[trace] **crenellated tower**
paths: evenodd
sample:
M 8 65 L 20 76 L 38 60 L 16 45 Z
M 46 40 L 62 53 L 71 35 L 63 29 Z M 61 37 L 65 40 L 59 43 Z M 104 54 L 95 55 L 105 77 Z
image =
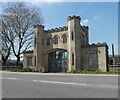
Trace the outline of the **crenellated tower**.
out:
M 80 22 L 81 18 L 78 16 L 72 16 L 74 17 L 69 16 L 68 19 L 68 28 L 69 40 L 68 38 L 69 42 L 69 47 L 68 52 L 69 50 L 69 55 L 68 59 L 69 63 L 68 66 L 69 64 L 69 70 L 73 70 L 72 69 L 74 70 L 82 68 L 81 67 L 81 31 L 80 26 L 81 28 Z

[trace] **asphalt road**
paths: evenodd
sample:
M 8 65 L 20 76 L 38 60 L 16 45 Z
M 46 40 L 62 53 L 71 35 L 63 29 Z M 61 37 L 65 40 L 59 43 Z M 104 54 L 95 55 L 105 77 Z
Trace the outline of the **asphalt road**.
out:
M 118 76 L 108 76 L 84 75 L 77 75 L 59 74 L 41 74 L 19 73 L 15 73 L 3 72 L 1 77 L 0 75 L 0 77 L 2 80 L 2 98 L 118 98 Z

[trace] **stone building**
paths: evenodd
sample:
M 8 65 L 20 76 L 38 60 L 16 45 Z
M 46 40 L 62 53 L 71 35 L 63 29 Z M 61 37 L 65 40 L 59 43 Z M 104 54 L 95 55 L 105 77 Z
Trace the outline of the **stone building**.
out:
M 66 70 L 95 70 L 99 69 L 103 71 L 107 71 L 108 70 L 107 66 L 108 60 L 108 47 L 106 43 L 104 41 L 103 43 L 91 44 L 90 46 L 89 41 L 89 27 L 87 26 L 83 26 L 80 24 L 81 18 L 78 16 L 69 16 L 67 20 L 68 21 L 68 25 L 66 26 L 53 29 L 47 30 L 44 29 L 44 26 L 40 25 L 34 25 L 34 50 L 30 51 L 26 51 L 24 54 L 24 67 L 33 67 L 41 71 L 50 72 L 62 72 Z

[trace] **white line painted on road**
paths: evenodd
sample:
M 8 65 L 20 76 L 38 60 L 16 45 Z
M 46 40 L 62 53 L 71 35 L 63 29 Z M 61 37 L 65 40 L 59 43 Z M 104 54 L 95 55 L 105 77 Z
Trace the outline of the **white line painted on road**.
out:
M 0 77 L 0 79 L 5 79 L 16 80 L 18 78 L 11 78 L 7 77 L 9 78 L 5 77 Z
M 16 80 L 18 78 L 5 78 L 7 79 Z
M 116 89 L 119 87 L 115 86 L 101 85 L 89 84 L 81 83 L 77 83 L 63 82 L 54 81 L 40 80 L 32 80 L 35 82 L 40 82 L 47 83 L 60 84 L 70 85 L 83 86 L 91 87 L 96 88 L 103 88 Z
M 52 81 L 40 80 L 33 80 L 34 82 L 38 82 L 51 83 L 60 84 L 73 85 L 79 85 L 82 86 L 80 85 L 84 86 L 87 84 L 82 83 L 74 83 L 64 82 Z

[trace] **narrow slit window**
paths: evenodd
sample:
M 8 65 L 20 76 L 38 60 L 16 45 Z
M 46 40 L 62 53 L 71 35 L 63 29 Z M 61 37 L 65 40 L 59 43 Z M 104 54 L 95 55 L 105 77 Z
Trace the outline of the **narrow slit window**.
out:
M 72 53 L 72 65 L 74 65 L 74 53 Z
M 71 39 L 74 40 L 74 37 L 73 30 L 71 34 Z
M 36 36 L 34 39 L 34 43 L 36 46 Z
M 35 64 L 34 65 L 36 66 L 36 55 L 35 58 L 34 62 Z

